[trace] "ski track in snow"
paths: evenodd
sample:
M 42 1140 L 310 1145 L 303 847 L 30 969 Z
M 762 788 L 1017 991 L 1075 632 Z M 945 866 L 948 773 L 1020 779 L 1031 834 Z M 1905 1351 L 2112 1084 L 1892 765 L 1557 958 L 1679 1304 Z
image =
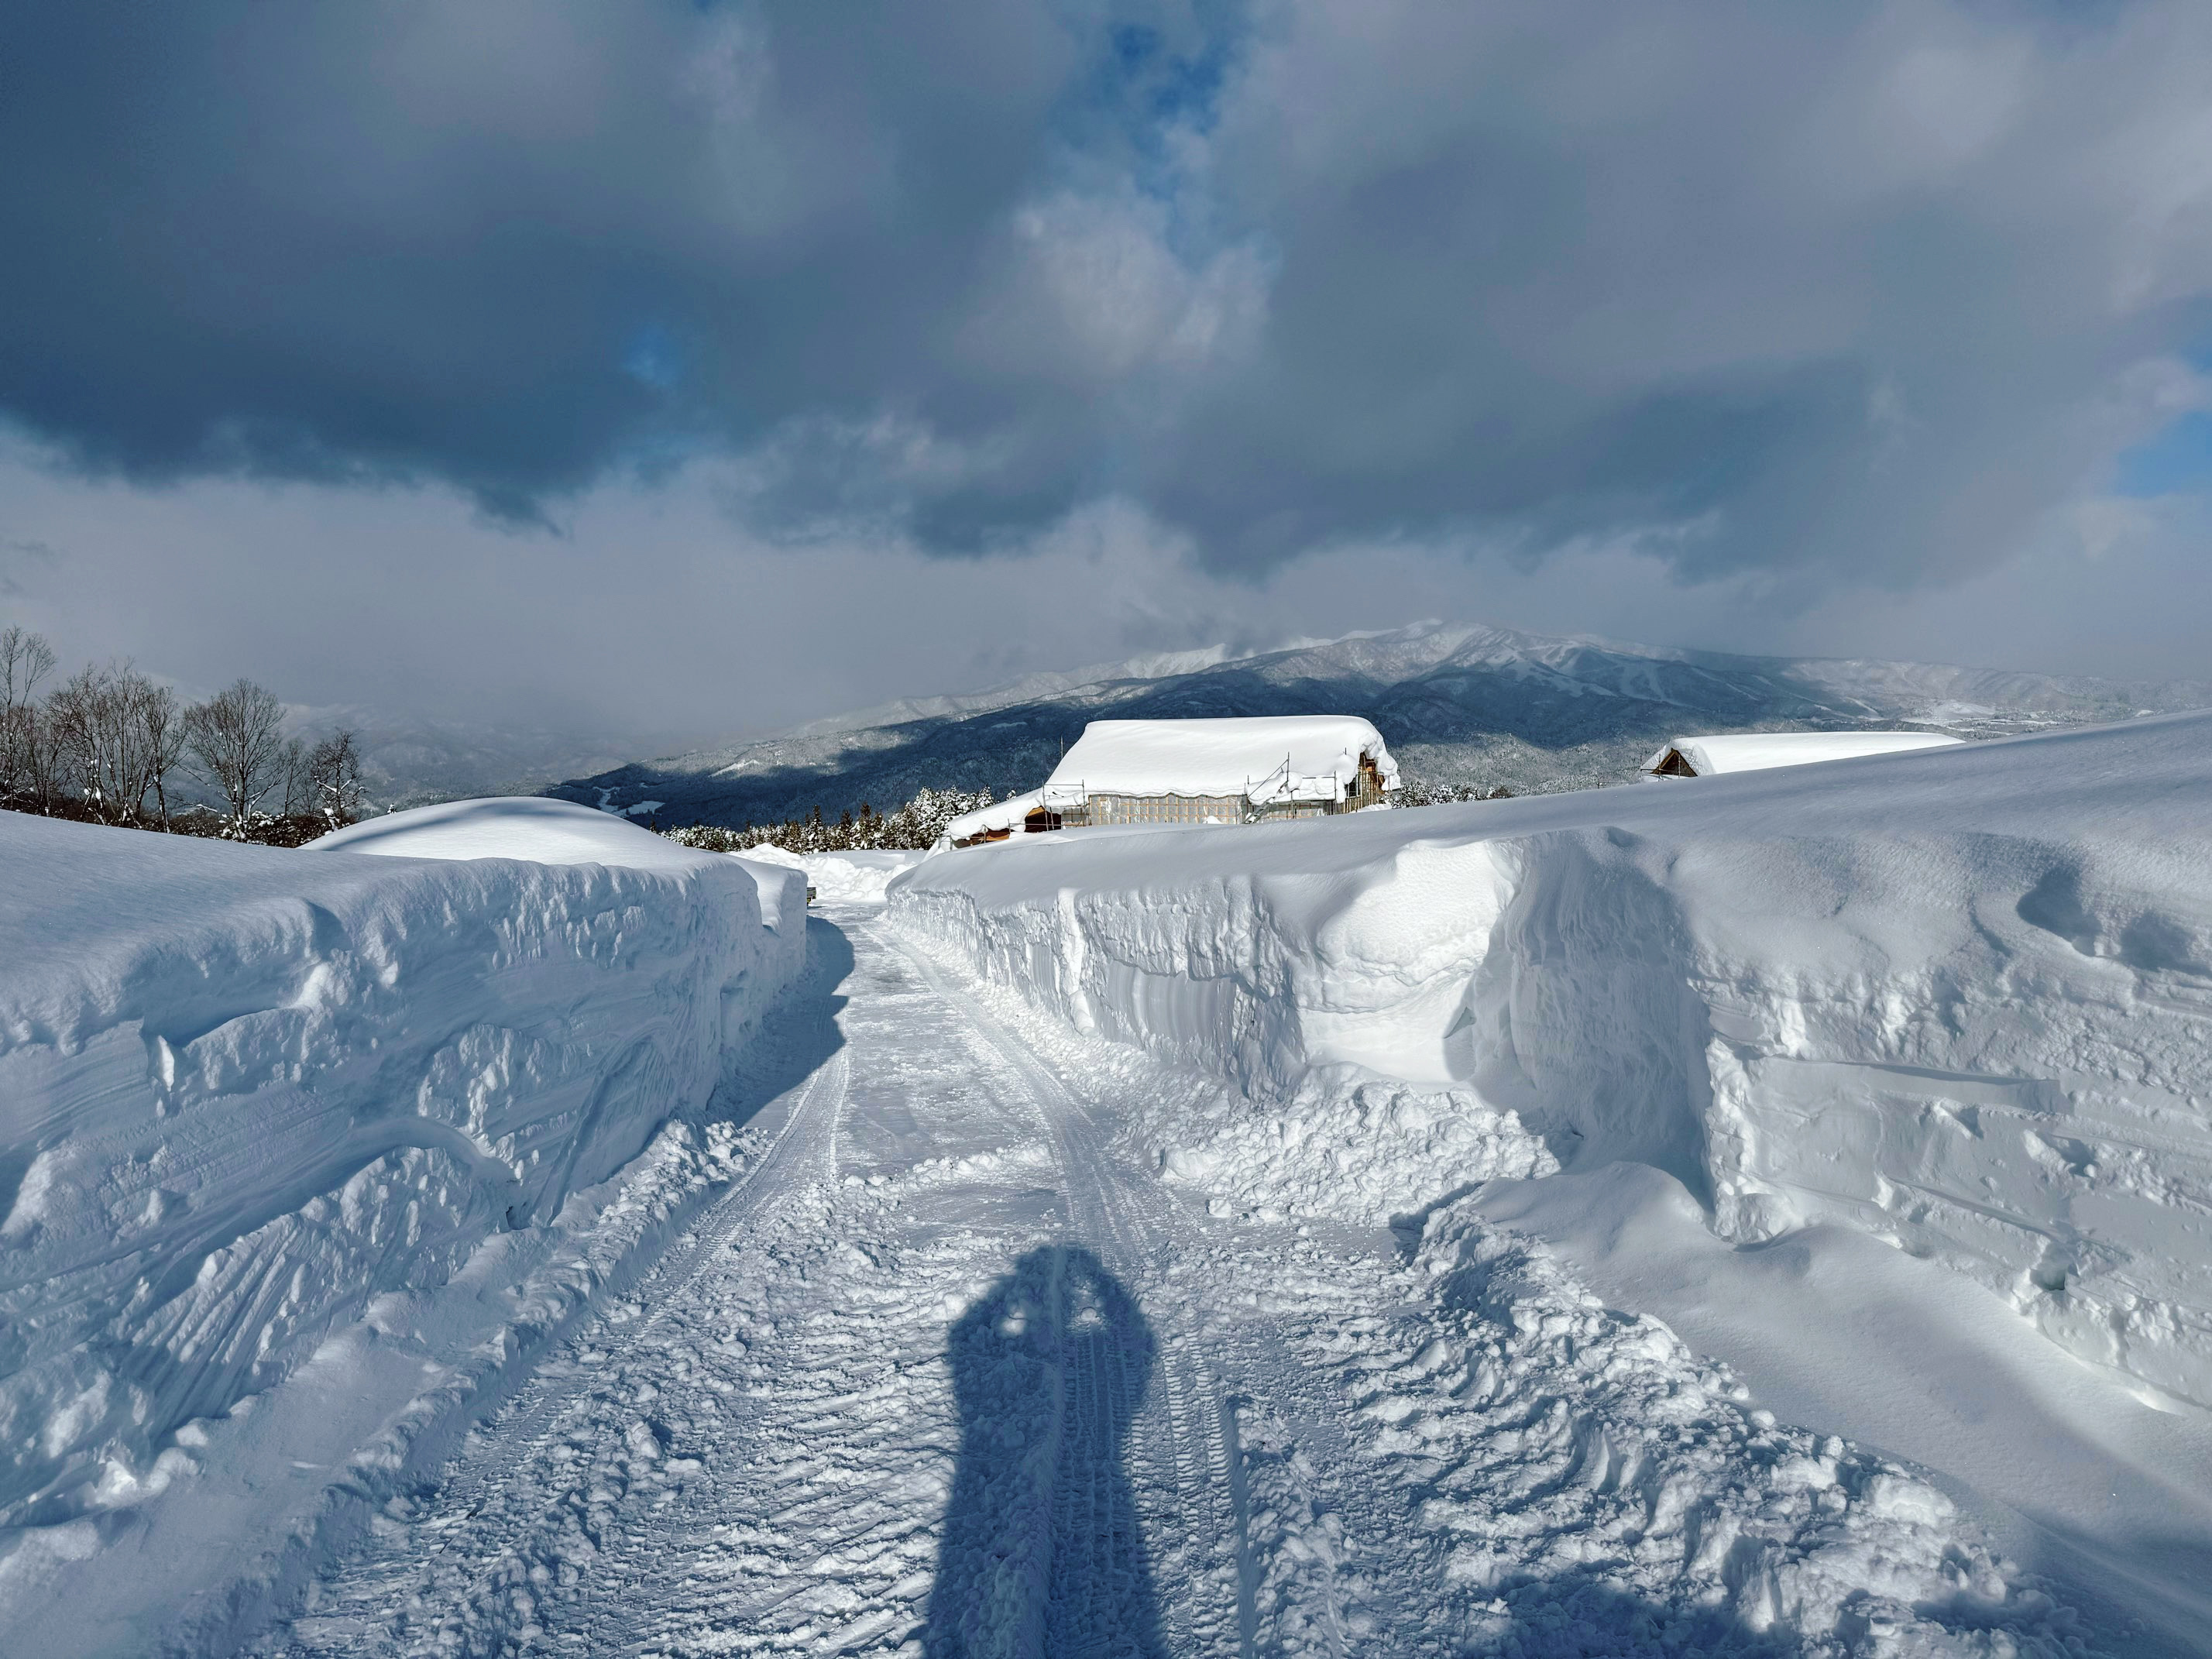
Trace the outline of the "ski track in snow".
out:
M 1584 1509 L 1643 1510 L 1610 1480 L 1577 1476 L 1592 1431 L 1570 1422 L 1540 1449 L 1537 1415 L 1499 1437 L 1445 1383 L 1422 1278 L 1379 1241 L 1206 1218 L 1115 1145 L 1116 1091 L 1144 1086 L 1141 1070 L 1097 1068 L 906 945 L 875 913 L 834 912 L 856 951 L 837 1053 L 748 1126 L 752 1165 L 637 1289 L 580 1331 L 425 1490 L 389 1504 L 365 1544 L 313 1585 L 304 1608 L 246 1650 L 258 1655 L 824 1654 L 1446 1655 L 1488 1647 L 1509 1632 L 1509 1609 L 1464 1570 L 1468 1507 L 1486 1480 L 1507 1509 L 1545 1504 L 1574 1537 Z M 1659 1343 L 1632 1324 L 1613 1376 Z M 1706 1394 L 1667 1383 L 1707 1421 Z

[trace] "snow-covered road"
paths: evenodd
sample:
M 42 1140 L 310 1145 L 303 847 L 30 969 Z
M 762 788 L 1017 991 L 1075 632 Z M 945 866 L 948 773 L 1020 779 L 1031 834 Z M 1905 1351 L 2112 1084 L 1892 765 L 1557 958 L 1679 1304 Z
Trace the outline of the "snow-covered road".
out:
M 611 1309 L 483 1431 L 424 1502 L 394 1504 L 367 1549 L 315 1589 L 308 1612 L 262 1644 L 267 1653 L 891 1651 L 918 1639 L 928 1652 L 1238 1652 L 1254 1620 L 1235 1467 L 1237 1396 L 1254 1333 L 1205 1321 L 1202 1301 L 1176 1291 L 1186 1275 L 1218 1280 L 1226 1249 L 1148 1176 L 1117 1164 L 1081 1096 L 936 970 L 858 915 L 843 918 L 854 955 L 839 1048 L 753 1120 L 750 1169 L 629 1299 Z
M 1212 1218 L 1134 1161 L 1114 1128 L 1137 1089 L 1173 1087 L 1169 1072 L 1105 1064 L 908 945 L 870 906 L 809 924 L 839 992 L 775 1059 L 787 1078 L 740 1136 L 745 1171 L 630 1295 L 583 1326 L 430 1487 L 390 1504 L 362 1547 L 323 1575 L 301 1612 L 250 1650 L 259 1654 L 1448 1654 L 1515 1644 L 1525 1652 L 1734 1651 L 1778 1621 L 1847 1638 L 1785 1643 L 1775 1651 L 2069 1652 L 2065 1617 L 1955 1527 L 1944 1501 L 1883 1461 L 1754 1412 L 1724 1370 L 1699 1363 L 1658 1325 L 1603 1309 L 1462 1206 L 1443 1206 L 1421 1238 Z M 1941 1628 L 1914 1613 L 1942 1601 L 1958 1613 Z

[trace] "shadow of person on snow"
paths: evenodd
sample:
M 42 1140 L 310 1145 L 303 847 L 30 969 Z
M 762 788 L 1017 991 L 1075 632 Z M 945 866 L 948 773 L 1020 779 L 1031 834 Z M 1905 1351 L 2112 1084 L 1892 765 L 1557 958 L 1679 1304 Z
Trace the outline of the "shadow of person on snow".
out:
M 1010 1654 L 1164 1656 L 1154 1583 L 1122 1459 L 1124 1441 L 1144 1399 L 1154 1357 L 1153 1336 L 1133 1298 L 1088 1250 L 1056 1245 L 1031 1251 L 957 1321 L 947 1348 L 963 1432 L 922 1645 L 932 1659 L 970 1659 Z

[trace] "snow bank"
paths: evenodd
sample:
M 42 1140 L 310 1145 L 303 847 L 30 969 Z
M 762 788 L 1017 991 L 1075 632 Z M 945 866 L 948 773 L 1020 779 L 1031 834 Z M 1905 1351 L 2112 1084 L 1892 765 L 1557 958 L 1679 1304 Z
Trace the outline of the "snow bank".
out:
M 1895 732 L 1750 733 L 1674 738 L 1645 763 L 1643 770 L 1656 774 L 1672 755 L 1680 756 L 1698 777 L 1911 751 L 1957 744 L 1960 738 L 1939 733 Z
M 231 1539 L 223 1573 L 278 1572 L 234 1543 L 308 1528 L 362 1473 L 352 1455 L 423 1427 L 422 1400 L 512 1358 L 524 1282 L 547 1265 L 552 1233 L 592 1218 L 570 1202 L 634 1160 L 666 1122 L 706 1105 L 745 1036 L 804 960 L 804 886 L 787 872 L 688 851 L 603 814 L 554 802 L 486 801 L 377 819 L 298 854 L 0 815 L 0 1621 L 22 1629 L 86 1584 L 157 1620 L 173 1613 L 186 1586 L 172 1579 L 200 1529 Z M 43 1650 L 145 1650 L 155 1627 L 125 1622 L 128 1634 L 88 1635 Z M 193 1505 L 220 1489 L 226 1522 L 199 1529 Z M 692 1161 L 698 1138 L 678 1132 L 662 1155 Z M 98 1565 L 110 1548 L 128 1547 L 131 1571 Z M 313 1410 L 284 1405 L 313 1376 Z
M 442 860 L 519 859 L 554 865 L 599 864 L 682 874 L 702 868 L 714 858 L 604 812 L 565 801 L 534 797 L 495 797 L 446 803 L 370 818 L 311 842 L 311 849 Z
M 1711 780 L 1695 790 L 1624 790 L 1216 831 L 1087 830 L 933 857 L 891 890 L 890 913 L 903 927 L 1072 1024 L 1233 1085 L 1208 1112 L 1144 1125 L 1167 1172 L 1237 1205 L 1358 1217 L 1414 1211 L 1518 1159 L 1652 1164 L 1697 1194 L 1723 1237 L 1752 1243 L 1817 1221 L 1859 1229 L 1989 1286 L 2072 1352 L 2187 1400 L 2212 1404 L 2212 714 Z M 1447 1121 L 1466 1161 L 1432 1156 Z M 1358 1184 L 1328 1178 L 1340 1164 L 1364 1170 Z

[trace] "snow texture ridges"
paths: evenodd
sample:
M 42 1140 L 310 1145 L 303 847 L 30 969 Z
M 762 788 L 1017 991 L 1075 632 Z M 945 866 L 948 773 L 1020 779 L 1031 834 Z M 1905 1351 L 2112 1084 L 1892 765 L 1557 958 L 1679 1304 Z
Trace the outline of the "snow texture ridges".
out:
M 339 1461 L 323 1474 L 272 1475 L 258 1498 L 311 1530 L 330 1489 L 403 1452 L 442 1388 L 472 1387 L 613 1265 L 592 1261 L 590 1232 L 635 1200 L 594 1190 L 644 1152 L 663 1125 L 707 1105 L 750 1030 L 803 962 L 803 885 L 781 872 L 700 854 L 687 867 L 380 859 L 234 848 L 0 814 L 0 860 L 14 872 L 0 914 L 12 950 L 0 967 L 0 1615 L 27 1631 L 112 1541 L 162 1527 L 190 1534 L 192 1505 L 222 1482 L 175 1479 L 211 1468 L 245 1485 L 283 1436 L 258 1424 L 343 1372 L 332 1402 L 307 1413 Z M 678 1122 L 657 1156 L 674 1191 L 716 1178 L 697 1136 Z
M 1385 1331 L 1350 1330 L 1345 1380 L 1371 1426 L 1366 1450 L 1415 1482 L 1416 1551 L 1434 1578 L 1454 1588 L 1459 1625 L 1480 1645 L 1518 1635 L 1522 1650 L 1547 1652 L 1676 1651 L 1771 1651 L 1805 1655 L 2054 1655 L 2082 1651 L 2072 1616 L 1976 1540 L 1942 1493 L 1886 1459 L 1739 1405 L 1747 1392 L 1723 1368 L 1703 1364 L 1658 1321 L 1607 1310 L 1563 1271 L 1544 1247 L 1499 1233 L 1461 1204 L 1429 1217 L 1413 1267 L 1434 1287 L 1429 1305 Z M 1374 1337 L 1396 1338 L 1398 1349 L 1376 1363 Z
M 1151 1120 L 1166 1170 L 1242 1207 L 1371 1218 L 1417 1211 L 1474 1181 L 1621 1158 L 1653 1164 L 1684 1182 L 1725 1237 L 1753 1243 L 1811 1222 L 1842 1223 L 1936 1260 L 1991 1288 L 2074 1352 L 2177 1396 L 2212 1404 L 2212 1293 L 2201 1218 L 2212 1205 L 2212 716 L 2188 715 L 2084 732 L 1654 787 L 1232 830 L 1069 832 L 934 857 L 890 887 L 893 921 L 1065 1022 L 1219 1081 L 1229 1091 Z

